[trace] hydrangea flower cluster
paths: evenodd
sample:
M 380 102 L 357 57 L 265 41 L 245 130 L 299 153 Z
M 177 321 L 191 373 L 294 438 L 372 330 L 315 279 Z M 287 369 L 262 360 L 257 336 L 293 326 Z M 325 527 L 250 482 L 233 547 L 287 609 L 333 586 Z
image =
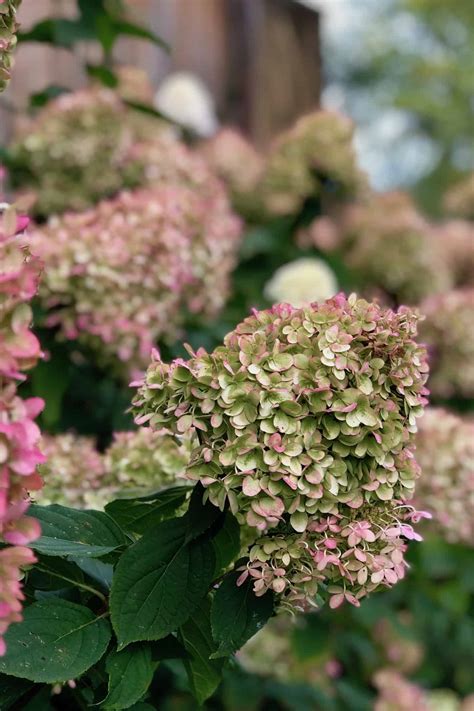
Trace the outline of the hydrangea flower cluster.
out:
M 135 431 L 115 433 L 113 442 L 104 455 L 105 469 L 106 473 L 103 482 L 104 486 L 113 489 L 117 492 L 136 489 L 151 491 L 174 484 L 182 477 L 188 463 L 190 455 L 190 441 L 183 438 L 178 442 L 171 436 L 142 427 Z
M 264 158 L 257 151 L 251 143 L 244 138 L 238 131 L 228 128 L 223 128 L 213 138 L 203 144 L 201 151 L 206 159 L 215 171 L 223 180 L 229 188 L 232 201 L 239 213 L 250 216 L 258 213 L 262 207 L 260 203 L 258 186 L 264 169 Z
M 250 576 L 253 581 L 254 592 L 258 597 L 271 589 L 280 596 L 280 604 L 283 608 L 304 610 L 317 605 L 314 601 L 318 593 L 326 591 L 332 610 L 347 602 L 358 607 L 362 598 L 381 587 L 391 587 L 404 577 L 407 566 L 404 557 L 407 547 L 405 540 L 421 540 L 421 536 L 414 531 L 410 521 L 417 521 L 420 513 L 401 503 L 397 505 L 378 505 L 372 513 L 370 504 L 354 512 L 347 506 L 347 513 L 325 516 L 320 514 L 309 521 L 306 531 L 302 534 L 291 532 L 271 533 L 258 539 L 250 550 L 249 563 L 241 568 L 240 585 Z
M 98 453 L 93 438 L 77 436 L 69 433 L 54 436 L 42 435 L 41 448 L 48 461 L 38 468 L 46 483 L 35 499 L 43 505 L 57 503 L 77 508 L 88 508 L 101 509 L 110 501 L 119 496 L 137 491 L 143 494 L 174 484 L 185 470 L 190 454 L 188 443 L 184 441 L 178 443 L 170 436 L 142 428 L 135 431 L 115 433 L 112 445 L 102 454 Z
M 16 34 L 18 27 L 16 20 L 16 13 L 22 0 L 0 0 L 0 93 L 4 91 L 10 80 L 10 72 L 12 65 L 12 54 L 17 42 Z
M 386 292 L 400 303 L 417 303 L 426 296 L 445 291 L 453 286 L 453 279 L 448 263 L 430 224 L 419 214 L 408 195 L 401 193 L 387 193 L 372 196 L 369 200 L 355 205 L 348 209 L 342 222 L 342 241 L 344 252 L 344 259 L 349 267 L 354 270 L 361 284 L 373 286 Z
M 59 328 L 60 336 L 78 341 L 95 351 L 99 360 L 128 375 L 133 368 L 141 368 L 147 363 L 156 340 L 165 337 L 169 340 L 176 336 L 184 311 L 206 317 L 214 316 L 225 302 L 240 236 L 240 222 L 230 211 L 226 195 L 217 185 L 213 194 L 205 198 L 189 188 L 172 186 L 121 193 L 114 199 L 100 202 L 95 208 L 80 214 L 70 213 L 51 219 L 47 225 L 31 234 L 32 245 L 45 262 L 45 275 L 40 292 L 42 304 L 48 312 L 46 325 Z
M 421 304 L 420 309 L 426 317 L 421 326 L 421 337 L 427 343 L 430 356 L 431 375 L 430 380 L 430 390 L 436 395 L 442 397 L 460 396 L 465 398 L 474 397 L 474 340 L 472 336 L 474 328 L 474 288 L 465 288 L 430 297 Z
M 395 669 L 405 674 L 414 673 L 420 666 L 425 656 L 426 651 L 420 641 L 411 637 L 409 632 L 413 625 L 413 616 L 405 610 L 401 610 L 396 615 L 379 619 L 373 627 L 372 640 L 377 646 L 377 652 L 381 656 L 383 664 L 388 663 Z
M 419 431 L 417 435 L 417 459 L 424 473 L 416 487 L 416 503 L 433 514 L 433 524 L 445 539 L 450 542 L 474 546 L 474 421 L 449 412 L 441 408 L 429 408 L 419 423 Z
M 22 371 L 32 366 L 40 355 L 39 343 L 30 331 L 31 313 L 28 303 L 36 293 L 40 270 L 40 262 L 29 254 L 26 240 L 22 233 L 28 221 L 24 218 L 16 216 L 14 209 L 2 204 L 3 215 L 0 224 L 0 543 L 9 545 L 0 549 L 0 655 L 5 652 L 2 636 L 10 624 L 21 619 L 21 566 L 34 562 L 33 554 L 23 545 L 37 538 L 40 532 L 38 522 L 25 514 L 29 505 L 27 491 L 40 488 L 41 480 L 35 468 L 44 459 L 38 447 L 40 433 L 34 419 L 41 410 L 44 403 L 38 398 L 22 399 L 17 394 L 16 382 L 25 379 Z
M 130 147 L 124 159 L 123 174 L 127 184 L 137 183 L 153 187 L 165 185 L 183 185 L 192 189 L 201 195 L 203 199 L 211 199 L 214 194 L 224 192 L 223 184 L 218 178 L 209 162 L 201 155 L 197 151 L 193 151 L 175 137 L 172 132 L 161 130 L 134 142 Z
M 474 173 L 472 173 L 452 186 L 447 192 L 444 197 L 444 207 L 451 214 L 468 219 L 474 220 Z
M 353 146 L 353 123 L 342 115 L 327 111 L 316 111 L 301 118 L 287 131 L 280 135 L 268 154 L 260 187 L 263 192 L 266 207 L 271 213 L 284 214 L 299 212 L 306 200 L 311 197 L 320 197 L 327 187 L 331 193 L 337 188 L 345 195 L 352 195 L 366 189 L 366 179 L 357 166 L 355 152 Z
M 342 672 L 342 665 L 327 652 L 319 651 L 318 655 L 301 658 L 294 652 L 292 645 L 292 634 L 295 628 L 295 619 L 289 616 L 278 616 L 270 619 L 263 629 L 251 638 L 237 654 L 237 658 L 242 667 L 250 673 L 268 677 L 286 683 L 302 682 L 316 686 L 321 690 L 330 690 L 331 680 L 338 677 Z
M 378 696 L 374 705 L 374 711 L 415 711 L 433 711 L 433 707 L 429 705 L 426 691 L 417 685 L 410 682 L 401 674 L 397 671 L 393 669 L 388 668 L 378 671 L 374 677 L 373 682 L 378 691 Z
M 255 577 L 255 590 L 261 594 L 272 587 L 284 602 L 301 607 L 317 593 L 320 581 L 330 582 L 333 608 L 345 599 L 355 604 L 362 595 L 381 584 L 391 585 L 404 574 L 404 538 L 417 538 L 409 522 L 413 512 L 399 503 L 411 497 L 419 471 L 410 445 L 426 400 L 427 364 L 425 350 L 415 342 L 417 316 L 404 306 L 397 312 L 381 309 L 378 305 L 341 294 L 328 301 L 297 310 L 285 303 L 267 311 L 255 312 L 226 337 L 223 345 L 210 354 L 201 349 L 187 361 L 179 359 L 168 366 L 157 355 L 134 401 L 138 425 L 147 423 L 156 430 L 166 426 L 174 435 L 194 434 L 196 438 L 186 476 L 202 483 L 211 502 L 222 508 L 226 502 L 241 521 L 263 535 L 252 550 L 249 562 L 241 577 Z
M 94 507 L 97 499 L 97 495 L 103 485 L 105 470 L 103 457 L 96 448 L 93 437 L 77 436 L 70 433 L 56 435 L 43 434 L 40 446 L 46 460 L 39 468 L 39 472 L 44 480 L 44 485 L 40 492 L 35 496 L 35 501 L 41 505 L 60 504 L 77 508 Z
M 30 124 L 22 130 L 11 147 L 11 158 L 15 165 L 12 176 L 21 188 L 33 190 L 38 198 L 34 207 L 38 215 L 45 216 L 70 210 L 83 210 L 104 197 L 110 196 L 126 186 L 134 186 L 140 183 L 140 169 L 124 168 L 128 161 L 128 153 L 135 142 L 146 139 L 164 130 L 159 122 L 152 118 L 127 107 L 116 93 L 103 88 L 95 87 L 60 96 L 47 104 Z
M 264 295 L 271 303 L 289 303 L 293 306 L 300 307 L 318 301 L 323 301 L 335 295 L 338 291 L 338 287 L 335 274 L 327 264 L 321 259 L 309 257 L 303 257 L 286 264 L 276 270 L 264 289 Z
M 466 220 L 449 220 L 434 227 L 434 233 L 438 242 L 437 248 L 440 249 L 453 275 L 455 285 L 459 287 L 466 286 L 474 287 L 474 225 Z

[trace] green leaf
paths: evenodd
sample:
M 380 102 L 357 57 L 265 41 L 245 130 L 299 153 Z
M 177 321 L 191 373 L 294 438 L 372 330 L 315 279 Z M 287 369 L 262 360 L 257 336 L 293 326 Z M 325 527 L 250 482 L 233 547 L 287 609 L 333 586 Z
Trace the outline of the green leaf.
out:
M 29 681 L 1 674 L 0 677 L 0 709 L 6 710 L 33 688 L 33 683 Z
M 270 591 L 258 598 L 253 592 L 251 580 L 247 580 L 241 585 L 237 586 L 238 572 L 232 572 L 226 576 L 215 594 L 212 606 L 211 615 L 212 632 L 214 639 L 219 646 L 215 656 L 224 656 L 233 654 L 247 641 L 263 627 L 273 613 L 273 595 Z
M 108 685 L 108 696 L 100 706 L 106 709 L 124 709 L 128 708 L 141 699 L 150 686 L 156 666 L 152 659 L 151 648 L 147 645 L 132 645 L 120 652 L 114 651 L 109 654 L 106 661 L 106 670 L 109 676 Z
M 118 37 L 118 34 L 115 25 L 115 21 L 107 14 L 101 11 L 94 19 L 95 30 L 99 41 L 104 51 L 104 55 L 110 55 L 113 49 L 115 43 Z
M 166 636 L 180 625 L 194 612 L 210 586 L 215 566 L 215 558 L 211 541 L 201 539 L 185 543 L 188 531 L 187 522 L 184 517 L 163 522 L 127 550 L 118 561 L 113 580 L 110 601 L 112 621 L 121 648 L 134 641 L 156 640 Z
M 67 88 L 59 85 L 51 85 L 42 91 L 30 95 L 29 100 L 29 104 L 31 108 L 40 108 L 44 106 L 53 99 L 69 91 Z M 45 419 L 45 412 L 48 412 L 47 418 L 50 416 L 48 410 L 52 410 L 51 419 L 53 425 L 56 421 L 55 415 L 58 411 L 58 402 L 60 406 L 60 394 L 62 399 L 61 388 L 55 388 L 54 393 L 56 399 L 51 406 L 48 394 L 48 401 L 45 405 L 45 409 L 42 414 L 42 418 Z M 36 391 L 35 376 L 37 369 L 36 366 L 30 375 L 30 381 L 32 386 L 32 390 Z M 60 381 L 63 380 L 64 371 L 59 370 L 55 369 L 56 375 L 60 376 Z M 46 365 L 47 361 L 41 361 L 37 366 Z
M 187 524 L 187 531 L 186 540 L 189 541 L 195 539 L 214 526 L 221 528 L 224 523 L 224 516 L 223 512 L 208 501 L 203 504 L 203 498 L 206 490 L 199 482 L 194 488 L 190 500 L 188 510 L 184 518 Z
M 106 505 L 105 510 L 122 528 L 133 533 L 143 534 L 172 514 L 184 503 L 189 487 L 174 487 L 152 495 L 130 499 L 120 499 L 113 501 Z
M 84 581 L 84 576 L 81 570 L 73 563 L 62 559 L 58 557 L 40 556 L 38 562 L 31 570 L 28 575 L 28 585 L 36 590 L 50 591 L 68 587 L 74 587 Z
M 79 558 L 75 557 L 74 562 L 82 571 L 100 585 L 101 588 L 107 591 L 110 589 L 113 576 L 113 566 L 95 558 Z
M 197 611 L 180 629 L 180 633 L 184 646 L 191 657 L 184 662 L 192 692 L 200 705 L 212 695 L 217 688 L 221 680 L 222 670 L 224 663 L 224 659 L 213 659 L 213 655 L 217 650 L 212 636 L 210 620 L 210 603 L 207 599 L 202 602 Z
M 118 84 L 118 79 L 114 72 L 105 65 L 97 65 L 87 64 L 86 69 L 88 76 L 98 80 L 105 86 L 111 88 L 116 88 Z
M 216 566 L 214 576 L 215 578 L 220 574 L 238 557 L 240 550 L 240 526 L 235 517 L 230 512 L 226 512 L 223 526 L 212 541 L 216 558 Z
M 38 23 L 27 32 L 19 33 L 18 40 L 24 42 L 35 42 L 52 44 L 59 47 L 70 49 L 79 41 L 93 40 L 95 38 L 94 33 L 91 28 L 79 21 L 60 18 L 49 18 Z
M 117 34 L 130 36 L 135 38 L 147 40 L 159 46 L 167 52 L 170 53 L 170 46 L 160 37 L 146 28 L 135 24 L 131 22 L 122 20 L 114 20 L 114 28 Z
M 33 394 L 44 399 L 46 404 L 40 419 L 46 428 L 55 427 L 60 418 L 63 398 L 70 380 L 70 362 L 64 354 L 49 361 L 40 361 L 31 374 L 31 383 Z M 36 105 L 46 103 L 65 91 L 53 86 L 44 91 L 42 95 L 36 95 L 29 100 L 36 101 Z
M 11 625 L 5 636 L 7 651 L 6 655 L 0 659 L 0 672 L 37 682 L 50 683 L 62 682 L 79 677 L 100 659 L 106 651 L 111 635 L 110 625 L 107 620 L 98 617 L 88 608 L 58 598 L 33 603 L 25 609 L 23 622 Z
M 34 549 L 49 556 L 66 556 L 99 557 L 127 544 L 128 540 L 113 519 L 105 513 L 96 511 L 81 511 L 57 505 L 44 506 L 32 505 L 29 510 L 32 516 L 40 521 L 42 533 L 41 537 L 29 545 Z
M 161 121 L 165 121 L 179 128 L 184 129 L 183 125 L 159 111 L 152 106 L 148 104 L 128 99 L 123 99 L 123 101 L 128 107 L 132 108 L 137 111 L 153 117 Z

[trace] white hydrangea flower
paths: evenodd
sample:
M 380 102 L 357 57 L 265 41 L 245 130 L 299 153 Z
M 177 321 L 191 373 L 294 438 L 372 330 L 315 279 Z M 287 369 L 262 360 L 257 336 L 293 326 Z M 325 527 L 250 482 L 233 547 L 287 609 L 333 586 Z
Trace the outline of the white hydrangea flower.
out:
M 218 121 L 215 111 L 214 100 L 209 90 L 202 80 L 194 74 L 186 72 L 175 72 L 167 77 L 160 86 L 155 96 L 154 103 L 155 107 L 167 117 L 179 123 L 204 138 L 212 136 L 218 130 Z
M 265 297 L 273 303 L 289 303 L 293 306 L 298 308 L 313 302 L 323 301 L 335 295 L 338 291 L 338 285 L 335 275 L 329 266 L 322 259 L 307 257 L 309 258 L 300 258 L 282 266 L 275 272 L 269 282 L 265 285 L 264 292 Z

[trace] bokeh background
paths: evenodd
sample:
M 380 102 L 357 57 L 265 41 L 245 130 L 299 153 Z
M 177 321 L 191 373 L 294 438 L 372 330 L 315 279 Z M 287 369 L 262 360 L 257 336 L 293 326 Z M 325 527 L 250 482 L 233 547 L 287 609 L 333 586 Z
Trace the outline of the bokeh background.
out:
M 187 455 L 168 440 L 153 444 L 131 421 L 129 381 L 147 365 L 152 344 L 168 358 L 185 355 L 184 343 L 211 349 L 251 310 L 283 301 L 298 305 L 352 290 L 392 307 L 411 305 L 421 312 L 420 337 L 429 345 L 431 404 L 416 441 L 422 474 L 414 500 L 434 515 L 423 527 L 423 542 L 410 544 L 410 570 L 402 583 L 353 607 L 275 620 L 246 646 L 206 708 L 229 710 L 468 711 L 474 709 L 474 427 L 473 422 L 474 374 L 474 6 L 470 0 L 200 0 L 24 0 L 18 15 L 22 30 L 9 88 L 0 98 L 0 154 L 3 197 L 24 203 L 35 218 L 31 246 L 44 260 L 43 284 L 35 304 L 35 326 L 46 355 L 21 389 L 47 401 L 40 421 L 49 462 L 44 468 L 44 500 L 94 507 L 125 488 L 142 492 L 173 481 Z M 161 665 L 152 691 L 155 709 L 195 709 L 180 661 Z M 32 708 L 68 708 L 67 688 L 54 700 L 45 694 Z

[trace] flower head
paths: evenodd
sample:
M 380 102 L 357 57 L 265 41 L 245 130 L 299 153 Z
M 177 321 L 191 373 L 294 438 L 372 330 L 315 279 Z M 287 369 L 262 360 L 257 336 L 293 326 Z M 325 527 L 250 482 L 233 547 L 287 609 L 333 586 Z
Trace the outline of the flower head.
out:
M 70 433 L 53 436 L 44 434 L 41 441 L 41 449 L 46 458 L 46 463 L 41 465 L 39 470 L 44 480 L 44 486 L 35 498 L 41 504 L 57 503 L 77 508 L 90 508 L 101 509 L 114 498 L 135 493 L 143 495 L 176 483 L 185 469 L 189 456 L 189 447 L 186 441 L 178 443 L 170 436 L 142 428 L 135 431 L 115 433 L 113 442 L 103 454 L 98 452 L 93 438 L 77 436 Z
M 327 111 L 316 111 L 300 118 L 290 129 L 279 136 L 269 151 L 261 182 L 265 205 L 270 213 L 287 214 L 299 211 L 308 198 L 319 197 L 326 192 L 332 193 L 337 188 L 345 197 L 366 189 L 365 176 L 358 170 L 353 144 L 353 125 L 349 119 L 342 115 Z
M 450 213 L 458 217 L 463 217 L 467 219 L 474 219 L 474 173 L 471 173 L 455 184 L 447 191 L 444 197 L 444 208 Z
M 448 291 L 447 293 L 433 296 L 423 301 L 419 309 L 426 317 L 420 328 L 421 337 L 427 344 L 430 357 L 431 374 L 430 379 L 430 390 L 436 395 L 442 397 L 461 396 L 467 398 L 474 396 L 474 340 L 472 336 L 474 329 L 474 287 Z
M 35 231 L 31 239 L 35 249 L 45 262 L 45 273 L 39 296 L 47 313 L 46 325 L 58 327 L 60 337 L 74 339 L 94 350 L 100 361 L 117 369 L 127 376 L 133 368 L 141 368 L 148 362 L 152 348 L 159 338 L 175 338 L 184 311 L 207 317 L 215 315 L 223 305 L 228 291 L 230 273 L 234 265 L 240 233 L 240 222 L 231 212 L 224 192 L 217 183 L 213 192 L 205 197 L 185 186 L 165 186 L 122 193 L 113 200 L 104 201 L 85 213 L 67 213 Z
M 395 670 L 388 668 L 377 672 L 374 678 L 373 682 L 378 691 L 378 696 L 375 702 L 374 711 L 415 711 L 430 711 L 432 708 L 428 700 L 428 695 L 424 689 L 408 681 L 405 677 Z
M 419 214 L 408 195 L 401 193 L 385 193 L 371 196 L 368 200 L 351 206 L 345 213 L 341 223 L 341 243 L 343 247 L 343 257 L 348 266 L 353 270 L 360 283 L 367 287 L 384 291 L 400 303 L 417 303 L 426 296 L 444 291 L 452 286 L 454 282 L 451 270 L 432 226 Z
M 274 303 L 288 303 L 296 307 L 301 307 L 319 301 L 323 301 L 335 295 L 338 290 L 337 282 L 334 273 L 326 263 L 321 259 L 306 257 L 308 258 L 300 258 L 282 266 L 274 273 L 270 280 L 265 286 L 264 293 L 267 299 Z
M 426 402 L 426 351 L 415 342 L 417 316 L 405 307 L 394 313 L 354 297 L 337 296 L 325 302 L 298 309 L 284 304 L 253 314 L 225 337 L 224 344 L 209 355 L 201 349 L 187 361 L 179 360 L 167 365 L 158 358 L 151 365 L 134 403 L 138 422 L 160 430 L 164 426 L 175 435 L 191 434 L 195 439 L 186 474 L 189 479 L 201 481 L 211 502 L 222 508 L 227 501 L 239 520 L 264 535 L 251 554 L 247 573 L 256 579 L 255 591 L 288 591 L 291 603 L 315 593 L 319 581 L 329 577 L 325 569 L 337 571 L 333 578 L 339 595 L 354 602 L 359 591 L 347 592 L 346 560 L 355 548 L 369 546 L 370 562 L 358 585 L 392 584 L 403 575 L 403 538 L 413 537 L 411 526 L 402 527 L 408 515 L 397 502 L 411 497 L 419 471 L 411 449 L 412 434 Z M 272 550 L 264 549 L 267 536 Z M 261 558 L 261 545 L 267 558 Z
M 134 164 L 132 150 L 136 143 L 155 139 L 159 144 L 163 141 L 178 145 L 178 141 L 171 136 L 167 125 L 145 114 L 128 107 L 119 94 L 105 88 L 96 86 L 60 96 L 47 104 L 30 123 L 20 131 L 10 149 L 13 164 L 12 179 L 23 190 L 27 187 L 35 192 L 37 199 L 34 208 L 37 214 L 44 216 L 69 210 L 83 210 L 105 197 L 111 196 L 124 187 L 133 187 L 145 183 L 141 166 Z
M 4 655 L 6 651 L 6 647 L 3 636 L 11 623 L 22 621 L 22 602 L 24 599 L 21 583 L 22 574 L 21 569 L 34 563 L 36 559 L 31 549 L 23 546 L 9 546 L 0 550 L 0 657 Z
M 43 407 L 43 402 L 38 398 L 21 399 L 17 393 L 17 382 L 24 379 L 23 371 L 33 365 L 40 355 L 39 343 L 30 331 L 31 313 L 28 302 L 36 293 L 40 271 L 40 262 L 29 254 L 28 239 L 22 232 L 28 221 L 16 215 L 15 208 L 1 204 L 0 209 L 0 543 L 2 547 L 0 551 L 0 656 L 5 652 L 3 634 L 11 623 L 21 619 L 21 602 L 20 567 L 34 562 L 33 552 L 23 546 L 39 536 L 40 530 L 38 521 L 25 515 L 29 506 L 28 492 L 41 487 L 41 480 L 36 471 L 36 466 L 44 460 L 38 446 L 40 432 L 34 420 Z
M 437 241 L 435 248 L 439 250 L 443 255 L 445 260 L 453 275 L 453 279 L 456 286 L 474 286 L 474 225 L 466 220 L 456 219 L 443 222 L 434 227 L 434 235 Z
M 263 208 L 259 194 L 259 183 L 264 167 L 264 160 L 251 143 L 235 130 L 224 127 L 213 138 L 203 144 L 201 151 L 207 161 L 228 186 L 232 201 L 239 213 L 249 216 L 259 213 Z
M 417 459 L 423 475 L 417 484 L 415 495 L 416 505 L 433 513 L 433 521 L 428 525 L 430 529 L 434 527 L 447 541 L 469 545 L 474 545 L 474 422 L 470 419 L 461 417 L 441 408 L 428 408 L 421 420 L 416 438 Z

